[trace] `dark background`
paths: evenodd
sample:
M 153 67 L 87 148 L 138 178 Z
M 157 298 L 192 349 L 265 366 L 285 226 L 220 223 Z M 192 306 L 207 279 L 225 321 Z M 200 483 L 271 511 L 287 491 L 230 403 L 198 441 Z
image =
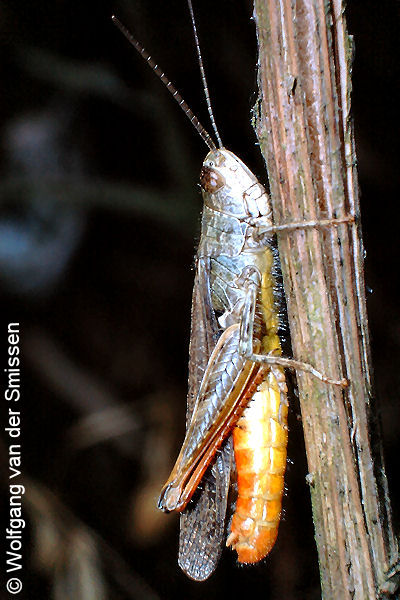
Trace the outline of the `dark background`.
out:
M 25 598 L 88 599 L 217 598 L 261 593 L 272 600 L 318 599 L 320 595 L 298 401 L 291 397 L 289 459 L 283 520 L 278 541 L 270 557 L 257 567 L 237 568 L 232 552 L 226 551 L 216 574 L 204 585 L 188 581 L 177 568 L 177 518 L 156 512 L 155 501 L 183 438 L 193 257 L 201 204 L 197 181 L 206 148 L 160 83 L 112 24 L 110 17 L 115 11 L 156 58 L 208 129 L 186 1 L 54 2 L 1 2 L 0 243 L 1 327 L 4 342 L 8 321 L 20 321 L 22 339 L 23 481 L 27 487 L 25 511 L 29 522 L 24 545 Z M 356 42 L 353 101 L 361 193 L 361 209 L 366 252 L 366 281 L 371 290 L 368 303 L 378 401 L 381 411 L 388 476 L 394 508 L 399 502 L 396 461 L 399 451 L 399 359 L 400 327 L 398 301 L 398 102 L 399 60 L 398 51 L 399 7 L 395 1 L 358 1 L 348 2 L 348 27 Z M 204 0 L 195 7 L 214 109 L 223 141 L 265 182 L 266 176 L 249 120 L 256 97 L 256 48 L 250 1 Z M 8 440 L 3 436 L 1 455 L 5 459 Z M 9 482 L 6 464 L 3 469 L 3 486 Z

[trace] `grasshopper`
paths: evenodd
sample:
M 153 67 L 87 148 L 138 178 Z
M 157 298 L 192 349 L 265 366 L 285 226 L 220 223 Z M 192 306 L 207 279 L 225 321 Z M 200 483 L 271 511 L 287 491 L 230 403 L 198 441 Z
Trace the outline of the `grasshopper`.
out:
M 272 242 L 275 233 L 299 228 L 337 225 L 345 220 L 274 225 L 269 196 L 255 176 L 237 156 L 223 147 L 213 116 L 191 1 L 188 0 L 198 58 L 208 110 L 218 147 L 165 74 L 144 48 L 114 16 L 113 21 L 155 72 L 173 96 L 209 148 L 201 169 L 200 182 L 204 202 L 200 241 L 195 260 L 195 278 L 192 302 L 192 319 L 189 355 L 189 385 L 187 401 L 186 436 L 171 475 L 162 489 L 158 504 L 159 508 L 167 512 L 175 510 L 181 512 L 178 564 L 188 576 L 197 581 L 206 580 L 216 568 L 225 536 L 228 497 L 231 480 L 236 478 L 237 492 L 236 506 L 226 543 L 237 551 L 239 563 L 256 563 L 270 552 L 276 540 L 280 520 L 286 461 L 288 404 L 284 368 L 301 369 L 330 384 L 346 386 L 347 380 L 333 380 L 321 374 L 312 366 L 281 356 L 276 274 L 278 270 L 277 255 Z

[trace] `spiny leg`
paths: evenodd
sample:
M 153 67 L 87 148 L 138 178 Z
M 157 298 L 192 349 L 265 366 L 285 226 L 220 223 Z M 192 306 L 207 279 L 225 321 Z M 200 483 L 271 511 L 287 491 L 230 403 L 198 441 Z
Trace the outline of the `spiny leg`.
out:
M 319 380 L 329 384 L 336 385 L 342 387 L 346 387 L 350 384 L 347 379 L 343 378 L 339 380 L 328 377 L 321 373 L 311 365 L 297 360 L 278 356 L 258 354 L 254 353 L 253 348 L 254 341 L 253 328 L 257 296 L 260 283 L 256 284 L 253 278 L 247 278 L 247 291 L 242 313 L 241 317 L 240 328 L 239 353 L 247 359 L 252 361 L 270 365 L 277 365 L 285 368 L 289 368 L 309 373 Z
M 266 236 L 267 238 L 278 233 L 284 232 L 288 232 L 305 229 L 319 229 L 333 227 L 337 227 L 344 224 L 354 225 L 356 222 L 356 218 L 353 214 L 345 217 L 336 219 L 334 218 L 314 220 L 291 223 L 285 223 L 278 225 L 270 225 L 269 221 L 264 227 L 262 224 L 263 217 L 256 217 L 253 224 L 257 226 L 260 230 L 257 237 L 261 239 Z

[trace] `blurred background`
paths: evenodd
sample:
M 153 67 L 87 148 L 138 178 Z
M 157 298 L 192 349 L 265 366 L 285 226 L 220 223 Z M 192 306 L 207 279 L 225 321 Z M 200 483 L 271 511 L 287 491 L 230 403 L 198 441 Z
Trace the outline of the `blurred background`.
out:
M 109 16 L 116 12 L 157 60 L 208 129 L 186 1 L 136 0 L 72 2 L 68 1 L 0 2 L 1 75 L 2 79 L 0 137 L 0 272 L 3 361 L 6 366 L 6 326 L 18 320 L 22 338 L 22 444 L 27 528 L 24 543 L 24 598 L 35 599 L 76 600 L 239 597 L 240 593 L 260 593 L 272 600 L 318 599 L 320 592 L 298 402 L 291 396 L 289 459 L 283 517 L 278 542 L 270 557 L 255 568 L 238 568 L 232 553 L 225 551 L 217 573 L 203 585 L 189 581 L 177 568 L 178 518 L 158 513 L 155 506 L 158 493 L 171 468 L 183 438 L 194 248 L 198 239 L 201 199 L 197 184 L 200 167 L 207 150 L 161 84 L 112 24 Z M 398 3 L 392 1 L 352 0 L 347 9 L 348 27 L 356 42 L 353 101 L 361 193 L 369 313 L 378 403 L 381 413 L 387 469 L 397 532 L 399 495 L 396 460 L 399 453 L 400 323 L 398 303 L 398 100 L 399 94 Z M 266 176 L 250 121 L 251 109 L 256 100 L 256 44 L 250 1 L 203 0 L 194 4 L 217 123 L 225 145 L 239 155 L 265 183 Z M 3 516 L 7 516 L 7 437 L 1 441 Z

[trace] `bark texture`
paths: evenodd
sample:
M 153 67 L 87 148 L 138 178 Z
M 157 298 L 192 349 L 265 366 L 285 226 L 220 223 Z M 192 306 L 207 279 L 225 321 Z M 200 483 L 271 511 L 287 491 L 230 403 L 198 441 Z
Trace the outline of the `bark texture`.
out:
M 346 31 L 343 3 L 339 0 L 255 0 L 255 18 L 259 43 L 259 71 L 260 99 L 254 124 L 267 165 L 276 224 L 328 219 L 340 219 L 353 214 L 356 223 L 283 232 L 278 238 L 294 358 L 311 364 L 326 375 L 339 379 L 344 375 L 351 383 L 347 390 L 327 385 L 302 372 L 297 374 L 309 469 L 315 533 L 319 557 L 323 597 L 329 599 L 368 599 L 390 597 L 396 586 L 395 578 L 386 574 L 397 561 L 397 546 L 393 533 L 386 480 L 374 416 L 368 329 L 366 309 L 356 164 L 352 123 L 350 115 L 351 69 L 353 54 L 352 41 Z

